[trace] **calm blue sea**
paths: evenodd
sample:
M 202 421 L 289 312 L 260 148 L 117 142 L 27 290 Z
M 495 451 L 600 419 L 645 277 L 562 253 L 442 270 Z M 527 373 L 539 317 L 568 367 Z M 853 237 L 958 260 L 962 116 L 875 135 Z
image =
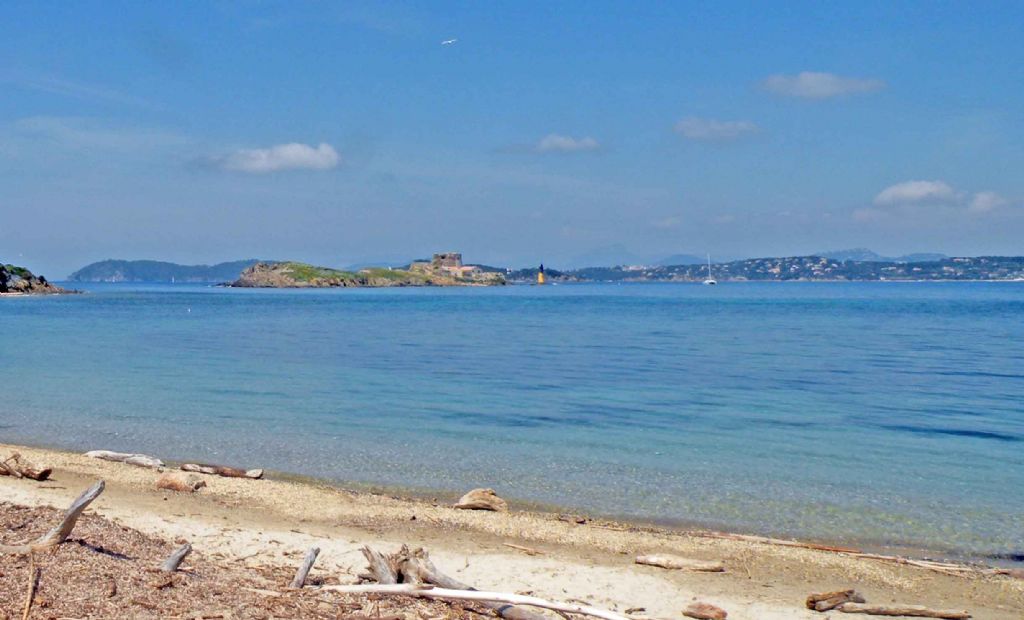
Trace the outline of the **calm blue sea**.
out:
M 450 494 L 478 486 L 494 487 L 503 496 L 598 514 L 886 547 L 918 548 L 934 555 L 1005 558 L 1024 553 L 1024 283 L 727 283 L 717 287 L 683 284 L 564 285 L 493 288 L 279 291 L 177 286 L 90 285 L 87 295 L 0 299 L 1 441 L 64 447 L 148 452 L 161 457 L 257 466 L 342 481 Z

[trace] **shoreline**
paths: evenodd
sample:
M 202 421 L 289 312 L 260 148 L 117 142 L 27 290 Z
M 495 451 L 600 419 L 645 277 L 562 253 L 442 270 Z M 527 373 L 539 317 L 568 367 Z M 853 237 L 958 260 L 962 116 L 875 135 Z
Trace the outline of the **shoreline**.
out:
M 591 523 L 600 523 L 602 527 L 625 528 L 659 534 L 679 536 L 696 536 L 717 535 L 736 536 L 797 543 L 816 547 L 852 549 L 866 553 L 904 557 L 909 559 L 946 561 L 964 565 L 1024 569 L 1024 562 L 989 557 L 953 548 L 931 547 L 906 541 L 883 541 L 851 538 L 838 535 L 832 538 L 806 536 L 767 529 L 738 528 L 723 522 L 709 522 L 607 513 L 586 508 L 536 501 L 525 498 L 505 495 L 498 493 L 507 501 L 511 510 L 544 518 L 582 518 Z M 328 489 L 343 493 L 374 498 L 385 498 L 414 505 L 452 505 L 469 489 L 457 490 L 381 484 L 322 477 L 294 472 L 267 469 L 265 478 L 299 486 Z M 8 444 L 0 440 L 0 455 L 13 451 L 36 451 L 68 458 L 81 458 L 85 450 L 75 450 L 60 445 L 32 443 Z M 153 454 L 166 463 L 168 471 L 177 471 L 179 466 L 187 461 Z
M 163 538 L 189 538 L 201 552 L 247 561 L 286 563 L 314 543 L 324 549 L 322 570 L 345 579 L 363 569 L 358 547 L 369 543 L 391 551 L 404 543 L 429 549 L 437 562 L 478 587 L 502 590 L 531 590 L 554 599 L 578 598 L 621 610 L 634 606 L 646 607 L 647 615 L 673 617 L 694 597 L 720 605 L 736 619 L 824 618 L 802 607 L 808 593 L 855 587 L 871 599 L 971 610 L 975 618 L 1017 619 L 1024 610 L 1024 579 L 975 571 L 951 574 L 943 571 L 827 550 L 778 544 L 753 537 L 718 538 L 662 528 L 595 520 L 578 523 L 551 513 L 513 510 L 507 513 L 460 511 L 439 502 L 340 489 L 321 482 L 275 478 L 260 481 L 203 476 L 208 486 L 193 495 L 156 490 L 157 471 L 94 459 L 63 451 L 0 444 L 0 455 L 17 451 L 32 462 L 54 467 L 52 481 L 40 483 L 0 476 L 0 501 L 29 506 L 52 505 L 61 508 L 83 488 L 101 477 L 109 488 L 92 510 L 120 524 Z M 726 573 L 689 573 L 633 565 L 633 556 L 643 553 L 673 553 L 697 559 L 723 561 Z M 538 550 L 540 555 L 528 555 L 515 546 Z

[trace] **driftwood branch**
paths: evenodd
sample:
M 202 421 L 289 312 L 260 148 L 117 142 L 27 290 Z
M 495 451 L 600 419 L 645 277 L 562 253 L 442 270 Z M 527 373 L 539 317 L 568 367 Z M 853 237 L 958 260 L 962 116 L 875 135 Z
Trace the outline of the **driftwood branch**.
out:
M 1024 572 L 1020 569 L 994 568 L 983 568 L 962 564 L 924 560 L 915 560 L 897 556 L 868 553 L 858 549 L 758 536 L 715 532 L 691 531 L 686 534 L 696 537 L 731 540 L 770 545 L 791 547 L 838 553 L 852 557 L 896 563 L 953 575 L 973 574 L 986 575 L 1001 575 L 1024 580 Z
M 91 502 L 95 500 L 103 491 L 105 487 L 104 481 L 100 480 L 95 483 L 75 500 L 67 510 L 64 517 L 60 523 L 35 541 L 24 545 L 0 545 L 0 553 L 19 554 L 29 554 L 35 551 L 48 549 L 61 544 L 66 541 L 81 515 Z
M 164 467 L 164 462 L 154 457 L 142 454 L 126 453 L 122 453 L 104 450 L 87 451 L 83 456 L 116 462 L 120 462 L 131 465 L 154 469 Z
M 424 583 L 452 590 L 476 591 L 476 589 L 469 585 L 459 581 L 440 571 L 429 558 L 429 554 L 424 549 L 409 550 L 407 546 L 403 546 L 399 553 L 392 557 L 405 583 Z M 482 601 L 482 605 L 491 609 L 506 620 L 547 620 L 546 616 L 524 607 L 493 602 Z
M 637 564 L 653 566 L 668 569 L 693 571 L 698 572 L 725 572 L 725 567 L 721 562 L 696 560 L 679 556 L 669 555 L 642 555 L 635 558 L 635 563 Z
M 218 465 L 185 463 L 180 468 L 185 471 L 225 477 L 239 478 L 258 479 L 262 478 L 264 473 L 263 469 L 242 470 L 235 468 Z
M 29 554 L 34 551 L 52 548 L 64 542 L 70 534 L 82 513 L 92 501 L 101 494 L 105 487 L 104 481 L 100 480 L 80 495 L 69 507 L 61 523 L 32 543 L 21 545 L 0 545 L 0 553 L 19 554 Z
M 914 617 L 935 618 L 949 620 L 966 620 L 971 618 L 971 614 L 967 611 L 930 609 L 922 606 L 886 606 L 874 605 L 851 602 L 840 604 L 836 609 L 840 612 L 884 616 L 897 616 Z
M 859 554 L 862 550 L 853 548 L 827 545 L 752 535 L 737 534 L 721 532 L 710 532 L 696 531 L 687 533 L 693 536 L 705 538 L 732 540 L 779 546 L 784 546 L 842 553 Z
M 854 590 L 850 589 L 848 590 L 827 592 L 821 593 L 813 593 L 807 597 L 805 604 L 807 608 L 822 612 L 833 609 L 844 603 L 850 602 L 865 603 L 865 599 L 858 593 Z
M 303 562 L 297 572 L 290 585 L 291 588 L 299 589 L 303 588 L 307 579 L 308 575 L 314 564 L 320 552 L 319 547 L 313 547 L 308 550 Z
M 386 585 L 394 584 L 398 584 L 398 577 L 397 570 L 389 560 L 384 555 L 368 546 L 365 546 L 360 549 L 369 564 L 369 569 L 373 577 L 378 583 Z
M 503 543 L 502 542 L 503 546 L 511 548 L 525 553 L 531 556 L 542 555 L 545 553 L 537 549 L 511 543 Z
M 173 552 L 161 565 L 158 569 L 162 572 L 172 573 L 177 571 L 184 558 L 190 554 L 192 550 L 191 544 L 186 543 Z
M 52 472 L 52 468 L 39 468 L 34 466 L 23 459 L 19 453 L 13 453 L 10 457 L 0 462 L 0 476 L 11 476 L 17 478 L 27 478 L 38 481 L 44 481 L 48 479 Z
M 614 612 L 589 606 L 545 600 L 537 597 L 507 593 L 440 588 L 425 584 L 394 584 L 386 585 L 325 586 L 321 589 L 345 593 L 365 593 L 382 594 L 446 600 L 460 600 L 490 603 L 504 603 L 512 605 L 524 605 L 564 612 L 601 618 L 605 620 L 630 620 L 627 617 Z
M 35 565 L 34 555 L 30 550 L 29 576 L 29 580 L 23 612 L 22 620 L 27 620 L 30 614 L 32 606 L 38 586 L 40 571 Z

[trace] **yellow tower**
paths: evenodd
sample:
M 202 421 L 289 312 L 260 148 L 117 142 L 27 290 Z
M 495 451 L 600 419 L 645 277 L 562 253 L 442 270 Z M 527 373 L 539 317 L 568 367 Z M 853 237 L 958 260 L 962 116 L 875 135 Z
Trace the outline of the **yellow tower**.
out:
M 545 275 L 544 268 L 543 264 L 541 264 L 538 271 L 537 280 L 537 284 L 541 285 L 545 284 Z

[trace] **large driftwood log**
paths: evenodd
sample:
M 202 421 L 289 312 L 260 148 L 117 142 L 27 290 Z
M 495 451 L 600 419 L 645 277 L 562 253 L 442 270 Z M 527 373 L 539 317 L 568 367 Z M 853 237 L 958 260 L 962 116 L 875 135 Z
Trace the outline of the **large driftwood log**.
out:
M 409 583 L 426 583 L 446 589 L 476 591 L 473 587 L 457 580 L 442 572 L 431 561 L 427 552 L 421 548 L 411 552 L 407 546 L 403 546 L 399 553 L 392 556 L 393 564 L 397 566 L 404 582 Z M 498 602 L 482 602 L 483 605 L 493 610 L 506 620 L 547 620 L 544 615 L 519 606 L 509 605 Z
M 866 602 L 862 596 L 854 590 L 835 591 L 820 593 L 813 593 L 807 597 L 805 604 L 807 608 L 822 612 L 830 610 L 844 603 L 849 602 L 863 603 Z
M 36 467 L 27 461 L 23 459 L 19 453 L 13 453 L 10 457 L 0 462 L 0 475 L 5 476 L 11 476 L 17 478 L 27 478 L 38 481 L 43 481 L 47 480 L 52 472 L 52 468 L 40 467 Z
M 470 491 L 460 498 L 460 499 L 453 507 L 457 509 L 482 510 L 500 512 L 504 512 L 508 510 L 508 506 L 506 501 L 497 495 L 493 489 L 478 488 Z
M 0 545 L 0 553 L 17 553 L 22 554 L 54 547 L 66 541 L 82 513 L 103 491 L 105 487 L 104 481 L 100 479 L 78 497 L 67 510 L 61 523 L 32 543 L 14 546 Z
M 182 470 L 210 475 L 216 475 L 224 477 L 258 479 L 262 478 L 264 473 L 263 469 L 242 470 L 235 468 L 218 465 L 186 463 L 180 466 Z
M 724 620 L 728 617 L 728 613 L 724 610 L 716 606 L 702 602 L 694 602 L 681 612 L 685 616 L 699 620 Z
M 885 606 L 848 602 L 840 605 L 835 609 L 841 612 L 885 616 L 897 616 L 914 617 L 935 618 L 949 620 L 966 620 L 971 618 L 971 614 L 967 611 L 953 610 L 942 610 L 932 609 L 921 606 Z
M 84 453 L 84 456 L 128 464 L 136 466 L 155 469 L 164 467 L 165 465 L 163 461 L 154 457 L 142 454 L 122 453 L 104 450 L 95 450 Z
M 158 569 L 162 572 L 171 573 L 176 572 L 184 559 L 192 552 L 192 544 L 186 543 L 173 552 L 161 565 Z
M 303 588 L 307 579 L 308 575 L 320 552 L 319 547 L 311 547 L 308 551 L 303 561 L 290 585 L 291 588 L 299 589 Z
M 483 603 L 505 603 L 511 605 L 526 605 L 568 613 L 597 617 L 606 620 L 631 620 L 627 617 L 614 612 L 589 606 L 551 601 L 535 597 L 508 593 L 440 588 L 425 584 L 413 584 L 374 585 L 323 586 L 323 590 L 345 593 L 362 593 L 385 594 L 447 600 L 456 600 L 475 601 Z
M 635 558 L 635 563 L 668 569 L 693 571 L 700 572 L 725 572 L 725 567 L 721 562 L 696 560 L 679 556 L 669 555 L 642 555 Z
M 370 572 L 375 580 L 380 584 L 389 585 L 398 583 L 398 572 L 396 567 L 389 558 L 368 546 L 365 546 L 360 549 L 368 563 Z

